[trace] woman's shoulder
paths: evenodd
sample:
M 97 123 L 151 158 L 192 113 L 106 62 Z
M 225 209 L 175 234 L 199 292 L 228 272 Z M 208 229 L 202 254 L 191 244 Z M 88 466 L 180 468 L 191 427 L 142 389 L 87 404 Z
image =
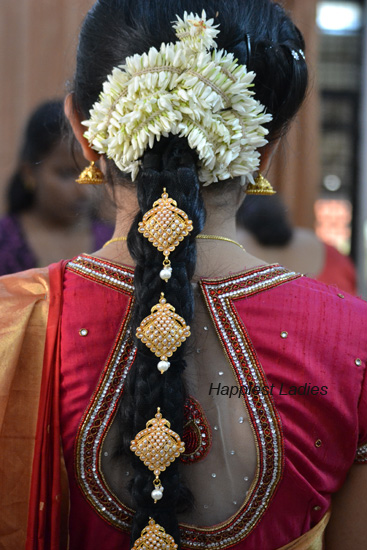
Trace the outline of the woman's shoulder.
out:
M 356 326 L 360 332 L 360 326 L 367 323 L 367 303 L 364 299 L 351 295 L 334 285 L 326 284 L 285 268 L 277 264 L 267 264 L 217 281 L 213 280 L 203 281 L 204 286 L 214 293 L 218 292 L 236 300 L 237 308 L 249 311 L 252 302 L 258 313 L 265 316 L 271 313 L 271 317 L 287 315 L 293 318 L 313 320 L 313 318 L 326 319 L 328 323 L 348 327 L 352 330 Z
M 318 280 L 310 278 L 306 276 L 302 276 L 293 282 L 293 286 L 300 296 L 304 297 L 312 301 L 320 301 L 324 303 L 340 303 L 342 308 L 346 309 L 350 308 L 358 310 L 359 312 L 367 314 L 367 303 L 363 298 L 351 294 L 341 289 L 336 284 L 328 284 Z

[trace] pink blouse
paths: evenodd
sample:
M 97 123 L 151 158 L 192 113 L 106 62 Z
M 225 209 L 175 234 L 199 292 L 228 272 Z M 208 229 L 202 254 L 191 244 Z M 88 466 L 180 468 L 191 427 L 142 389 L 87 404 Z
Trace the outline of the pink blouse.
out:
M 332 494 L 340 488 L 353 462 L 367 463 L 367 390 L 365 378 L 367 355 L 366 329 L 367 305 L 362 301 L 276 265 L 258 268 L 220 280 L 201 280 L 201 288 L 211 316 L 236 376 L 255 433 L 258 450 L 258 468 L 256 480 L 235 514 L 222 524 L 204 530 L 185 525 L 181 526 L 182 549 L 250 549 L 275 550 L 297 538 L 317 524 L 329 509 Z M 85 255 L 68 262 L 64 282 L 61 340 L 61 421 L 63 450 L 69 478 L 71 510 L 69 524 L 70 550 L 106 548 L 107 539 L 109 550 L 129 549 L 129 529 L 133 511 L 117 499 L 107 484 L 100 467 L 103 441 L 112 422 L 128 371 L 134 361 L 135 349 L 129 338 L 128 322 L 133 296 L 133 272 L 129 269 Z

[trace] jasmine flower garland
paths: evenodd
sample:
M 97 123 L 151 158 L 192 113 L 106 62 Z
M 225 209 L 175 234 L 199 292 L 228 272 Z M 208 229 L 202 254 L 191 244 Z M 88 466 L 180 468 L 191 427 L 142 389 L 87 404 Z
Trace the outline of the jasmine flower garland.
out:
M 176 135 L 186 137 L 190 147 L 197 152 L 199 160 L 199 179 L 206 184 L 242 175 L 241 181 L 252 180 L 252 173 L 258 168 L 260 155 L 257 149 L 265 145 L 268 131 L 262 126 L 273 118 L 264 112 L 264 108 L 255 98 L 252 89 L 255 73 L 247 71 L 246 66 L 238 64 L 232 53 L 216 49 L 215 38 L 219 32 L 203 10 L 201 16 L 185 12 L 182 20 L 179 16 L 174 26 L 179 41 L 173 44 L 162 43 L 159 50 L 153 47 L 146 53 L 126 58 L 125 65 L 115 68 L 104 84 L 99 100 L 90 111 L 90 119 L 82 123 L 89 128 L 84 135 L 95 150 L 113 160 L 120 170 L 131 175 L 132 180 L 136 179 L 144 152 L 163 136 Z

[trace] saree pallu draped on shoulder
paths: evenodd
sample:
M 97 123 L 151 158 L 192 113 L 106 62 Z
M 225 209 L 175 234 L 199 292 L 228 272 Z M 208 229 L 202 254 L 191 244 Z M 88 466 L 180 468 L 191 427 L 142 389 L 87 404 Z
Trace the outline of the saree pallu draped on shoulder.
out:
M 49 493 L 53 496 L 59 480 L 60 447 L 56 416 L 57 410 L 49 404 L 56 405 L 50 394 L 55 384 L 55 346 L 61 298 L 63 263 L 52 266 L 3 277 L 0 286 L 0 469 L 0 518 L 0 547 L 9 550 L 35 550 L 59 548 L 58 524 L 59 504 L 53 507 L 53 516 L 57 517 L 54 528 L 49 532 L 50 523 L 46 526 L 42 520 L 46 511 L 43 498 Z M 42 461 L 46 461 L 46 457 L 56 469 L 44 476 Z M 49 535 L 54 540 L 45 540 Z
M 318 524 L 309 531 L 297 539 L 290 543 L 282 547 L 278 550 L 324 550 L 324 536 L 325 530 L 329 521 L 331 513 L 329 510 Z

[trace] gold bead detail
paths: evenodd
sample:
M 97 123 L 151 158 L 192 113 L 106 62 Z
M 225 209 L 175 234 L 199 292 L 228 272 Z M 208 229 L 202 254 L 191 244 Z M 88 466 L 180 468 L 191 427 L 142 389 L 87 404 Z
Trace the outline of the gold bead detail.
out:
M 164 293 L 161 293 L 161 297 L 158 304 L 152 307 L 151 314 L 142 321 L 136 332 L 136 336 L 158 357 L 163 361 L 167 361 L 177 349 L 190 335 L 190 327 L 186 325 L 185 320 L 176 313 L 174 307 L 165 300 Z
M 166 260 L 169 256 L 186 236 L 192 231 L 193 227 L 192 221 L 188 217 L 186 213 L 177 207 L 177 202 L 168 196 L 165 188 L 160 198 L 153 203 L 153 208 L 144 214 L 142 222 L 139 222 L 138 231 L 144 235 L 159 251 L 163 252 Z M 169 267 L 169 263 L 166 261 L 165 267 Z
M 170 429 L 170 422 L 163 417 L 158 407 L 155 417 L 146 423 L 146 429 L 139 432 L 131 443 L 130 448 L 134 453 L 157 477 L 177 458 L 184 452 L 185 446 L 177 433 Z M 154 485 L 157 485 L 155 481 Z
M 172 536 L 166 533 L 163 527 L 155 523 L 154 519 L 150 518 L 148 526 L 147 526 L 142 530 L 140 538 L 136 540 L 132 550 L 155 550 L 163 548 L 167 550 L 175 550 L 179 547 L 175 542 Z

